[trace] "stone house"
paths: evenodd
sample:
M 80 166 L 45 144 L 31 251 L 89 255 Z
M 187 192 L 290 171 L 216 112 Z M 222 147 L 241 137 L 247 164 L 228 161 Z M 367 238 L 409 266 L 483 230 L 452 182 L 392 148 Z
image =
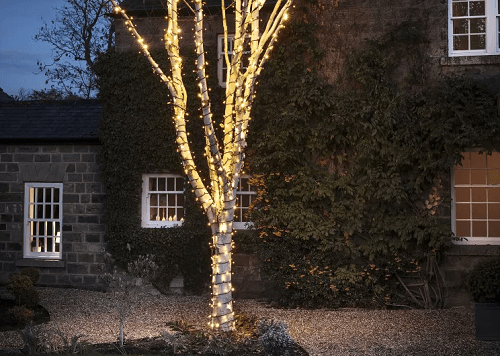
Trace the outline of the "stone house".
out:
M 53 263 L 55 268 L 42 267 L 42 282 L 48 284 L 89 285 L 96 282 L 93 270 L 104 236 L 104 223 L 102 213 L 103 188 L 98 182 L 95 160 L 98 141 L 94 131 L 82 131 L 81 136 L 73 136 L 66 124 L 52 126 L 60 134 L 57 138 L 45 131 L 48 127 L 32 130 L 35 119 L 28 115 L 28 107 L 42 105 L 34 103 L 29 105 L 3 104 L 0 110 L 1 131 L 0 136 L 0 206 L 1 281 L 5 281 L 9 273 L 24 265 L 37 265 L 26 257 L 22 224 L 26 222 L 20 205 L 39 203 L 26 201 L 30 187 L 24 183 L 47 183 L 50 172 L 31 177 L 28 166 L 37 167 L 35 172 L 43 172 L 51 161 L 57 168 L 57 177 L 51 178 L 53 183 L 63 184 L 63 200 L 65 204 L 62 229 L 62 259 L 54 255 L 60 253 L 53 249 L 54 261 L 41 261 L 46 264 Z M 478 78 L 500 94 L 500 3 L 495 0 L 376 0 L 340 0 L 328 2 L 319 1 L 310 11 L 315 12 L 318 26 L 317 35 L 325 53 L 321 68 L 324 75 L 332 85 L 341 76 L 348 55 L 363 46 L 364 40 L 378 38 L 402 23 L 409 22 L 419 25 L 427 37 L 425 70 L 430 77 L 439 77 L 453 73 Z M 500 253 L 500 182 L 498 178 L 500 154 L 495 153 L 491 156 L 479 155 L 472 146 L 470 151 L 464 153 L 464 164 L 451 170 L 447 189 L 452 199 L 449 214 L 450 226 L 455 234 L 468 238 L 457 244 L 447 253 L 444 266 L 446 280 L 458 287 L 463 281 L 463 276 L 477 260 Z M 182 193 L 177 186 L 177 176 L 144 172 L 143 184 L 142 227 L 165 227 L 177 225 L 182 219 L 182 204 L 178 197 Z M 134 18 L 139 31 L 152 48 L 162 48 L 161 35 L 164 29 L 164 8 L 158 0 L 124 0 L 122 6 Z M 205 20 L 207 48 L 221 52 L 218 0 L 209 0 Z M 120 51 L 137 50 L 136 44 L 120 18 L 116 18 L 116 48 Z M 77 121 L 94 122 L 97 129 L 98 113 L 92 120 L 88 117 L 84 120 L 75 116 L 78 104 L 60 106 L 50 109 Z M 242 256 L 242 264 L 250 265 L 249 285 L 259 280 L 258 269 L 254 266 L 250 256 Z M 240 197 L 242 210 L 250 204 L 253 191 L 242 186 Z M 5 130 L 7 124 L 14 125 L 12 117 L 19 123 L 23 114 L 23 122 L 10 133 Z M 224 84 L 222 60 L 217 62 L 220 85 Z M 189 41 L 190 23 L 186 21 L 183 41 Z M 166 203 L 170 196 L 176 197 L 172 206 Z M 239 214 L 244 228 L 244 209 Z M 44 188 L 55 192 L 56 185 Z M 157 200 L 152 204 L 151 195 Z
M 307 5 L 315 15 L 318 26 L 317 36 L 325 53 L 321 71 L 331 85 L 341 76 L 348 56 L 362 47 L 366 40 L 379 38 L 396 27 L 404 23 L 415 23 L 424 33 L 426 39 L 424 71 L 429 78 L 438 78 L 453 74 L 462 75 L 480 80 L 485 83 L 494 91 L 500 93 L 500 2 L 493 0 L 470 1 L 466 0 L 380 0 L 376 1 L 360 0 L 340 0 L 329 2 L 319 1 L 315 6 Z M 464 274 L 480 259 L 500 253 L 500 183 L 499 179 L 500 153 L 495 152 L 490 156 L 478 154 L 478 147 L 464 153 L 463 165 L 453 168 L 444 189 L 452 198 L 446 214 L 454 233 L 467 239 L 455 245 L 446 255 L 443 268 L 445 276 L 451 287 L 462 287 Z M 162 7 L 154 1 L 144 1 L 125 0 L 122 6 L 136 17 L 136 26 L 151 48 L 162 47 L 161 37 L 164 27 Z M 218 67 L 222 69 L 221 46 L 217 43 L 223 30 L 217 23 L 217 5 L 209 0 L 209 10 L 205 20 L 208 35 L 205 39 L 205 45 L 218 51 Z M 116 18 L 116 45 L 118 50 L 126 51 L 138 48 L 120 18 Z M 458 294 L 455 302 L 464 302 L 466 297 Z M 223 84 L 223 71 L 218 70 L 219 83 Z M 191 29 L 187 27 L 183 32 L 185 38 L 190 38 L 189 33 Z M 152 13 L 156 16 L 144 16 Z
M 102 108 L 95 100 L 33 102 L 17 102 L 4 97 L 0 105 L 0 283 L 7 282 L 10 274 L 24 267 L 36 267 L 41 271 L 40 285 L 73 286 L 97 289 L 99 282 L 96 271 L 104 241 L 105 226 L 104 215 L 104 190 L 99 178 L 97 159 L 99 147 L 98 126 Z

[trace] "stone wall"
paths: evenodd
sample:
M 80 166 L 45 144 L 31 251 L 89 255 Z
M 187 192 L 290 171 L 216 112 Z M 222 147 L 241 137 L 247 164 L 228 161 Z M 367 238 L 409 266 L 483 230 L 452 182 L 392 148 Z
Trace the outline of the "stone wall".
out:
M 99 177 L 96 156 L 99 149 L 98 145 L 85 144 L 51 145 L 5 145 L 0 145 L 0 283 L 5 283 L 12 273 L 29 266 L 37 267 L 41 271 L 40 285 L 57 286 L 74 286 L 92 288 L 99 288 L 99 282 L 96 270 L 100 260 L 105 237 L 104 204 L 104 189 Z M 62 243 L 62 260 L 49 260 L 23 258 L 23 212 L 24 182 L 46 182 L 63 183 L 63 216 L 61 237 Z

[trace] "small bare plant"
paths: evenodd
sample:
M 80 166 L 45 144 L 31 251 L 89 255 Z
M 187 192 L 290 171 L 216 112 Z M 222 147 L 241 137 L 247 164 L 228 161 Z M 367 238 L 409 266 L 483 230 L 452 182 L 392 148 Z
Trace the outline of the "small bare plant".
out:
M 124 341 L 124 324 L 126 319 L 129 314 L 133 304 L 132 297 L 137 286 L 136 281 L 129 277 L 125 272 L 118 269 L 113 258 L 110 253 L 103 251 L 103 262 L 101 266 L 100 278 L 110 287 L 115 306 L 119 319 L 119 331 L 118 340 L 120 348 L 123 349 Z M 154 262 L 155 256 L 149 254 L 145 256 L 139 256 L 137 260 L 128 264 L 128 273 L 133 276 L 141 279 L 141 283 L 149 283 L 159 266 Z

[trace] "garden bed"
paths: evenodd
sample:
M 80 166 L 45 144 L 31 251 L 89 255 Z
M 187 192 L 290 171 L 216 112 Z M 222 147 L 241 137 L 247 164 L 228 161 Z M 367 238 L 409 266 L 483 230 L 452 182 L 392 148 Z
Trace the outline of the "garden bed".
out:
M 235 312 L 262 318 L 272 318 L 287 323 L 291 337 L 310 355 L 472 355 L 491 356 L 500 354 L 500 343 L 475 341 L 474 307 L 460 307 L 435 311 L 417 310 L 376 310 L 354 309 L 324 310 L 284 309 L 271 308 L 267 304 L 253 300 L 240 300 L 235 303 Z M 106 293 L 72 289 L 40 288 L 41 304 L 50 312 L 50 321 L 33 328 L 48 342 L 60 342 L 59 332 L 70 338 L 75 335 L 82 335 L 79 340 L 97 347 L 107 344 L 107 354 L 116 341 L 118 333 L 118 320 L 115 301 L 110 293 Z M 153 354 L 156 347 L 162 347 L 160 333 L 166 330 L 167 323 L 181 320 L 202 330 L 208 320 L 209 308 L 209 297 L 183 296 L 166 296 L 144 291 L 134 295 L 133 305 L 125 322 L 125 344 L 130 346 L 135 343 L 140 348 L 148 344 Z M 0 332 L 0 349 L 19 349 L 24 345 L 20 336 L 16 331 Z M 137 353 L 146 353 L 137 349 Z

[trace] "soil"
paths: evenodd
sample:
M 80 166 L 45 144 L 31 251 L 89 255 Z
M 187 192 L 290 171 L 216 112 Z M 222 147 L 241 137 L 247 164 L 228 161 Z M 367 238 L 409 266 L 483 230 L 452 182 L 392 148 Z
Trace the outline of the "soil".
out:
M 2 322 L 0 325 L 0 332 L 7 331 L 19 330 L 24 328 L 25 324 L 19 324 L 15 318 L 9 313 L 9 310 L 16 305 L 15 301 L 11 299 L 0 298 L 0 319 Z M 36 325 L 50 321 L 50 316 L 48 311 L 41 305 L 37 305 L 36 307 L 32 309 L 34 314 L 33 322 L 35 326 Z

